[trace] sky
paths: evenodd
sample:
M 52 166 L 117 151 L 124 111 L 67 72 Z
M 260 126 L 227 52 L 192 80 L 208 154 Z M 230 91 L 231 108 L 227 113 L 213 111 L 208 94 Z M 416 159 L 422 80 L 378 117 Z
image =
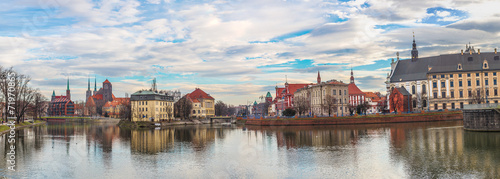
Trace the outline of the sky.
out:
M 414 33 L 420 57 L 433 56 L 441 54 L 459 53 L 469 42 L 476 48 L 488 53 L 497 48 L 500 41 L 500 12 L 494 9 L 500 6 L 499 1 L 467 0 L 454 1 L 372 0 L 337 1 L 319 0 L 251 0 L 245 1 L 199 0 L 17 0 L 0 1 L 0 65 L 7 67 L 13 66 L 15 70 L 32 78 L 31 84 L 49 98 L 54 89 L 57 95 L 65 94 L 66 82 L 69 77 L 72 100 L 84 100 L 89 78 L 98 80 L 97 88 L 102 87 L 102 82 L 107 79 L 112 83 L 114 96 L 122 97 L 142 89 L 150 88 L 152 79 L 157 79 L 159 89 L 180 90 L 184 95 L 199 87 L 217 100 L 236 105 L 258 100 L 269 91 L 274 96 L 276 86 L 283 86 L 286 78 L 289 83 L 314 83 L 319 70 L 323 81 L 334 79 L 349 83 L 350 69 L 354 69 L 355 83 L 364 91 L 378 91 L 385 93 L 385 82 L 392 58 L 399 52 L 402 59 L 409 58 Z

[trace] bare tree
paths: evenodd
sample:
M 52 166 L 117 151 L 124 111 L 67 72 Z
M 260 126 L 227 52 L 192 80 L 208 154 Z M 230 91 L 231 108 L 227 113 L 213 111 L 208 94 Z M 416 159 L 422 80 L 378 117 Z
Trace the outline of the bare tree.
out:
M 172 121 L 173 115 L 173 107 L 171 106 L 167 106 L 166 109 L 167 117 L 169 121 Z
M 35 118 L 39 119 L 45 114 L 48 107 L 47 97 L 46 99 L 45 96 L 44 96 L 37 90 L 34 95 L 34 98 L 33 103 L 31 106 L 31 110 L 33 113 Z
M 476 90 L 471 92 L 472 93 L 469 99 L 469 102 L 472 104 L 480 104 L 484 102 L 485 102 L 485 92 L 483 90 L 479 89 Z
M 15 74 L 14 77 L 14 89 L 15 89 L 12 93 L 15 100 L 14 107 L 14 109 L 15 115 L 17 119 L 16 121 L 17 123 L 24 122 L 25 113 L 27 112 L 29 106 L 33 101 L 36 90 L 35 90 L 28 86 L 29 81 L 30 83 L 31 77 L 20 74 Z
M 2 103 L 3 101 L 5 105 L 3 106 L 4 110 L 3 109 L 4 115 L 4 121 L 7 121 L 7 117 L 9 116 L 9 107 L 8 103 L 9 95 L 8 97 L 9 91 L 9 76 L 13 76 L 9 74 L 13 74 L 14 72 L 12 68 L 12 67 L 6 69 L 1 66 L 0 67 L 0 79 L 2 79 L 2 81 L 0 81 L 0 88 Z
M 397 95 L 393 95 L 391 99 L 390 97 L 390 106 L 393 111 L 397 113 L 399 108 L 399 107 L 403 105 L 403 103 L 402 99 L 400 100 L 395 96 Z
M 326 94 L 324 106 L 325 108 L 328 112 L 329 116 L 331 116 L 331 114 L 337 112 L 337 100 L 333 95 L 332 97 L 329 93 L 327 96 Z
M 121 103 L 123 104 L 116 106 L 120 108 L 120 119 L 123 120 L 127 121 L 131 121 L 132 113 L 131 115 L 132 109 L 131 111 L 131 106 L 130 102 L 126 103 Z
M 185 95 L 174 104 L 174 115 L 181 118 L 182 119 L 189 119 L 189 117 L 191 113 L 192 108 L 192 104 L 190 100 L 188 99 L 186 95 Z
M 228 109 L 227 105 L 223 102 L 219 100 L 220 101 L 217 101 L 214 107 L 215 109 L 215 115 L 218 116 L 224 116 L 228 114 Z
M 294 102 L 293 100 L 295 110 L 300 114 L 298 115 L 302 115 L 307 112 L 310 108 L 310 100 L 309 102 L 308 98 L 301 96 L 296 96 L 298 97 L 294 97 Z

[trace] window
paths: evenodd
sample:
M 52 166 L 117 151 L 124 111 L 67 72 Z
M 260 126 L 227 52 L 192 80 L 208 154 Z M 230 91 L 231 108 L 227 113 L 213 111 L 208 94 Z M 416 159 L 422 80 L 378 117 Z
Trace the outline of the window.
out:
M 347 90 L 344 90 L 344 94 L 347 95 Z
M 462 98 L 463 98 L 463 91 L 459 91 L 459 97 Z
M 454 82 L 452 81 L 450 81 L 450 87 L 454 87 Z
M 413 108 L 416 108 L 417 102 L 416 104 L 416 100 L 413 100 L 412 104 L 413 102 Z
M 442 92 L 441 96 L 442 98 L 446 98 L 446 92 Z
M 471 74 L 469 73 L 468 72 L 467 77 L 471 77 Z
M 458 64 L 458 70 L 462 70 L 462 65 L 460 64 Z
M 422 94 L 426 94 L 426 85 L 424 85 L 426 84 L 422 85 Z
M 497 79 L 494 79 L 493 81 L 494 85 L 497 85 Z
M 460 102 L 460 108 L 463 108 L 463 102 Z
M 496 72 L 493 72 L 493 76 L 496 76 Z
M 437 88 L 437 82 L 433 82 L 433 88 Z
M 339 95 L 342 95 L 342 90 L 339 90 Z
M 422 103 L 423 107 L 427 107 L 427 101 L 425 100 L 424 99 Z
M 412 94 L 415 94 L 415 86 L 413 84 L 412 89 Z
M 434 109 L 437 110 L 438 108 L 438 104 L 434 104 Z
M 450 93 L 450 97 L 453 98 L 454 98 L 454 92 L 452 90 Z
M 488 79 L 485 79 L 485 85 L 488 86 L 489 84 L 488 83 Z
M 484 63 L 484 68 L 488 68 L 488 67 L 487 63 Z
M 476 77 L 479 77 L 479 73 L 476 73 Z
M 436 75 L 433 75 L 433 78 L 436 78 Z
M 476 80 L 476 86 L 480 86 L 480 81 L 478 80 Z
M 462 77 L 462 74 L 458 74 L 458 77 Z
M 459 83 L 459 87 L 462 87 L 462 81 L 460 79 Z
M 468 86 L 471 86 L 471 82 L 472 81 L 468 80 Z
M 489 90 L 487 89 L 485 93 L 487 93 L 484 95 L 489 96 Z
M 497 90 L 498 89 L 494 89 L 494 96 L 497 96 L 498 95 Z
M 488 76 L 488 75 L 487 71 L 485 74 L 484 72 L 484 76 Z
M 450 78 L 453 78 L 453 74 L 450 74 Z
M 445 103 L 442 104 L 443 109 L 447 109 L 447 104 Z
M 336 90 L 333 90 L 332 93 L 332 95 L 336 95 Z
M 441 75 L 441 78 L 445 78 L 445 75 Z
M 468 97 L 471 97 L 472 95 L 472 94 L 471 90 L 468 90 Z
M 441 82 L 441 88 L 445 88 L 445 82 L 443 82 L 445 81 Z
M 196 110 L 193 110 L 193 114 L 196 114 Z
M 148 108 L 145 108 L 145 111 L 148 111 Z
M 451 103 L 451 109 L 455 109 L 455 103 Z
M 434 92 L 433 94 L 433 98 L 437 98 L 437 92 Z

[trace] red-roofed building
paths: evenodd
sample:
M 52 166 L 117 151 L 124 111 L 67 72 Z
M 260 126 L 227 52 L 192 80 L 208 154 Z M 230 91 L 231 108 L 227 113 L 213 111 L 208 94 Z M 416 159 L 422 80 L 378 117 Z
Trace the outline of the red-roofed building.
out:
M 211 117 L 215 116 L 215 100 L 213 97 L 206 93 L 202 90 L 198 88 L 196 88 L 193 92 L 186 94 L 186 97 L 191 101 L 193 106 L 192 109 L 190 116 L 193 117 L 202 118 Z
M 366 101 L 366 94 L 359 89 L 355 83 L 352 69 L 351 70 L 350 84 L 348 85 L 349 101 L 351 111 L 355 111 L 358 105 L 364 104 Z
M 85 115 L 102 115 L 106 114 L 103 108 L 108 102 L 111 102 L 110 104 L 115 104 L 113 102 L 116 98 L 114 94 L 112 92 L 112 85 L 108 79 L 107 79 L 102 83 L 102 87 L 98 91 L 97 88 L 97 83 L 95 78 L 95 80 L 94 91 L 92 92 L 90 88 L 90 80 L 89 78 L 88 85 L 88 89 L 86 93 L 86 106 Z M 128 100 L 118 102 L 125 104 L 124 102 L 129 103 L 130 103 L 129 98 L 127 98 Z M 107 109 L 107 111 L 111 110 L 109 105 Z M 116 107 L 116 105 L 111 105 L 112 107 Z M 115 113 L 117 112 L 112 112 Z
M 126 105 L 130 103 L 130 98 L 115 98 L 113 99 L 115 100 L 106 102 L 102 108 L 103 114 L 101 114 L 105 116 L 106 114 L 111 117 L 115 118 L 119 118 L 122 111 L 125 109 Z
M 71 101 L 71 96 L 69 88 L 69 80 L 68 78 L 67 85 L 66 96 L 60 95 L 61 96 L 56 96 L 54 90 L 53 92 L 50 103 L 49 104 L 47 112 L 49 116 L 74 116 L 75 114 L 75 106 L 74 102 Z
M 293 98 L 294 94 L 298 89 L 303 88 L 309 85 L 311 85 L 314 83 L 304 84 L 289 84 L 287 81 L 284 88 L 280 88 L 276 85 L 276 96 L 273 102 L 274 102 L 275 108 L 278 115 L 282 115 L 281 114 L 284 109 L 291 108 L 293 107 Z

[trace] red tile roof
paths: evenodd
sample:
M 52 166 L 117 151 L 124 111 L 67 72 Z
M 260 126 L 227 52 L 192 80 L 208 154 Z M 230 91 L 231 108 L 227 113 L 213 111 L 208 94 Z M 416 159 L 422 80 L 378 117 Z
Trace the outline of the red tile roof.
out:
M 102 98 L 103 100 L 103 95 L 101 94 L 95 94 L 97 95 L 93 95 L 93 98 L 101 100 Z
M 366 92 L 365 94 L 367 95 L 364 97 L 369 98 L 373 101 L 371 102 L 377 102 L 382 99 L 378 96 L 378 95 L 373 92 Z
M 110 101 L 106 102 L 106 104 L 102 107 L 115 107 L 123 103 L 119 102 L 121 101 L 115 101 L 117 100 L 114 101 Z
M 110 83 L 107 78 L 103 83 Z
M 214 100 L 214 98 L 210 96 L 202 90 L 198 88 L 197 87 L 194 91 L 186 95 L 191 99 L 191 101 L 195 102 L 199 102 L 198 98 L 199 99 L 210 99 Z
M 288 89 L 290 94 L 293 95 L 298 89 L 303 88 L 311 84 L 289 84 L 289 85 Z
M 363 95 L 366 94 L 362 92 L 354 83 L 350 83 L 348 86 L 348 91 L 349 95 Z

